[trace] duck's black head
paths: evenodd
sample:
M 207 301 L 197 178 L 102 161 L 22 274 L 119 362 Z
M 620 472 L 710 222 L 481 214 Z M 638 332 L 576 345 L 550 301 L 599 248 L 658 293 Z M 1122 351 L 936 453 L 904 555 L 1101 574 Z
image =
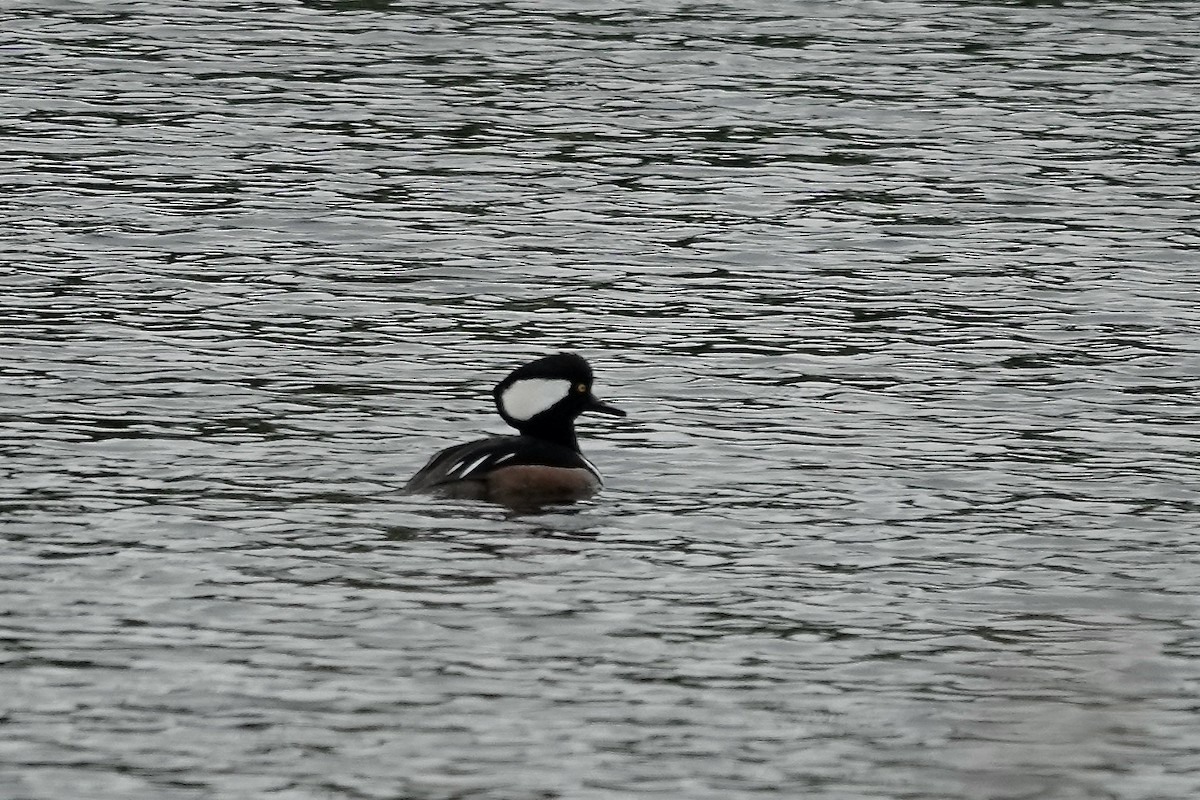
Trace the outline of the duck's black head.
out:
M 498 411 L 507 423 L 525 435 L 543 439 L 578 450 L 574 427 L 575 418 L 588 411 L 623 417 L 626 413 L 603 402 L 592 393 L 593 373 L 586 360 L 575 354 L 561 353 L 533 361 L 513 371 L 495 387 L 493 394 Z

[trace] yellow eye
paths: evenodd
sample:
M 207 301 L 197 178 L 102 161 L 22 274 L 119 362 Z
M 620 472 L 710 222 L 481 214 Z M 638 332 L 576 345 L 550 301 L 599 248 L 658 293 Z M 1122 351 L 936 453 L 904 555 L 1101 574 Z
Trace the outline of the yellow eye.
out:
M 580 393 L 583 393 L 587 391 L 587 387 L 585 383 L 580 383 L 575 386 L 575 390 Z

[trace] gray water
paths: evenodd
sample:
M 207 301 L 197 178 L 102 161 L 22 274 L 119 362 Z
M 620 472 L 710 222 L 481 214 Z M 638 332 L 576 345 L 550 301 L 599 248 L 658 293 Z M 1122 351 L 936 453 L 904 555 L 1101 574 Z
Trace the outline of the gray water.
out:
M 729 798 L 1191 798 L 1200 796 L 1200 508 L 1196 402 L 1200 381 L 1200 10 L 1194 2 L 504 2 L 9 2 L 0 7 L 0 421 L 0 796 L 6 800 Z M 562 349 L 583 352 L 597 369 L 597 392 L 630 416 L 582 420 L 584 451 L 606 476 L 606 490 L 590 502 L 531 513 L 398 494 L 404 482 L 436 449 L 504 428 L 490 405 L 490 386 L 524 360 Z

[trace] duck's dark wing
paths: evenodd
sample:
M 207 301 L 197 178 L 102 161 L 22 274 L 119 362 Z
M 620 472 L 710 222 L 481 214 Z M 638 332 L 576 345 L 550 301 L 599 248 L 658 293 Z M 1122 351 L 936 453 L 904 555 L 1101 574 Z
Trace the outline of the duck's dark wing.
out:
M 517 451 L 512 443 L 521 437 L 494 437 L 448 448 L 437 453 L 406 485 L 405 490 L 411 492 L 425 491 L 444 484 L 465 480 L 480 479 L 492 468 L 515 457 Z
M 584 468 L 599 476 L 594 467 L 577 452 L 549 442 L 522 436 L 506 436 L 490 438 L 448 448 L 435 455 L 405 486 L 406 492 L 419 492 L 432 490 L 444 485 L 465 481 L 482 480 L 495 469 L 507 466 L 532 465 Z

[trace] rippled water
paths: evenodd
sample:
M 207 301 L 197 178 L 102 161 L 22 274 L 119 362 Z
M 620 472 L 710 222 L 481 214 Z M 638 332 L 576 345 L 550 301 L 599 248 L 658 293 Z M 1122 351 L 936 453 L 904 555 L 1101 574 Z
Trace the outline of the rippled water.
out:
M 0 9 L 2 140 L 0 467 L 0 798 L 217 798 L 1109 798 L 1176 800 L 1200 795 L 1197 394 L 1200 384 L 1200 11 L 1193 2 L 572 2 L 14 3 Z M 586 419 L 584 447 L 609 484 L 593 502 L 533 514 L 397 494 L 433 450 L 500 428 L 489 387 L 522 360 L 566 348 L 593 360 L 599 394 L 631 412 L 626 420 Z

